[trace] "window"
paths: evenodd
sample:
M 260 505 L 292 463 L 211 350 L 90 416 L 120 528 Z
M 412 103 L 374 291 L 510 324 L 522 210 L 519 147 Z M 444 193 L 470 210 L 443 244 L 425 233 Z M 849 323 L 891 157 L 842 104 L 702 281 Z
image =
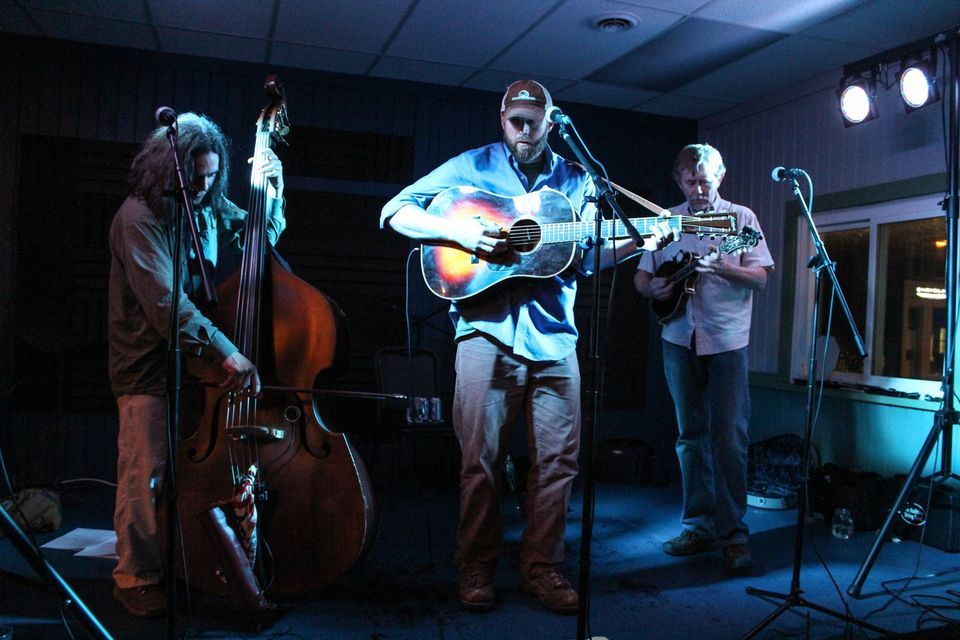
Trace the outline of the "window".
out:
M 831 306 L 832 286 L 825 271 L 822 278 L 817 336 L 827 335 L 828 328 L 837 345 L 837 360 L 829 380 L 854 385 L 865 385 L 924 395 L 939 396 L 945 343 L 945 307 L 944 274 L 947 247 L 944 215 L 940 207 L 941 195 L 935 194 L 813 214 L 817 227 L 830 258 L 837 264 L 837 277 L 869 355 L 862 361 L 857 355 L 853 336 L 838 302 Z M 807 262 L 814 251 L 806 219 L 802 215 L 797 220 L 798 256 L 791 378 L 806 380 L 815 277 Z M 817 355 L 818 363 L 827 362 L 828 372 L 833 358 Z

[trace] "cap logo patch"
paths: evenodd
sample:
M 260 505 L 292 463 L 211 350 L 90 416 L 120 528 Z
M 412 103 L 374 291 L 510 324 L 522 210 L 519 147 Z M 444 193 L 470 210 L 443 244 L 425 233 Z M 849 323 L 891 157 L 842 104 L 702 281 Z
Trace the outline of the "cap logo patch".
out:
M 514 98 L 512 98 L 513 101 L 520 100 L 532 101 L 536 101 L 537 99 L 529 94 L 528 90 L 522 88 Z

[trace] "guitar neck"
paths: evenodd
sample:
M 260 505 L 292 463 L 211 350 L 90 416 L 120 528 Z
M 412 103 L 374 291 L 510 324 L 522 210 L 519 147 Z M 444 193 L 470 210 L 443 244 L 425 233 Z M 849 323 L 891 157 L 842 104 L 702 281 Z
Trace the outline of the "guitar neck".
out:
M 596 225 L 594 221 L 576 221 L 578 222 L 548 223 L 542 225 L 542 242 L 546 244 L 578 242 L 584 238 L 593 235 Z M 630 218 L 630 222 L 637 230 L 642 237 L 653 236 L 654 229 L 659 222 L 667 222 L 672 230 L 681 231 L 685 216 L 679 216 L 663 217 L 656 216 L 643 218 Z M 629 237 L 626 227 L 621 220 L 602 220 L 600 234 L 605 239 L 612 239 Z

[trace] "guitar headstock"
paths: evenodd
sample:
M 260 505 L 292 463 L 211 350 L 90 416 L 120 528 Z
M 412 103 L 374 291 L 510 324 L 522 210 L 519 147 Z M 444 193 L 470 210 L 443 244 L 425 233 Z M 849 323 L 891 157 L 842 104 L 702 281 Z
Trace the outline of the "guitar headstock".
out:
M 681 216 L 681 229 L 682 233 L 686 233 L 693 234 L 701 238 L 707 237 L 716 238 L 714 237 L 734 235 L 737 231 L 736 218 L 734 214 L 725 214 L 721 213 L 702 216 Z

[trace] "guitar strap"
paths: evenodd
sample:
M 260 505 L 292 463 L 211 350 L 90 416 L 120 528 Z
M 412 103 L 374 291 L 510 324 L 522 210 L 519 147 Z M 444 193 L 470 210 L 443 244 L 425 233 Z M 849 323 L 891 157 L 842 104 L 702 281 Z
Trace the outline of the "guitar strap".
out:
M 670 215 L 669 210 L 665 209 L 654 203 L 607 179 L 608 184 L 622 194 L 633 201 L 657 215 Z M 568 161 L 573 165 L 578 167 L 585 171 L 584 167 L 578 162 Z

